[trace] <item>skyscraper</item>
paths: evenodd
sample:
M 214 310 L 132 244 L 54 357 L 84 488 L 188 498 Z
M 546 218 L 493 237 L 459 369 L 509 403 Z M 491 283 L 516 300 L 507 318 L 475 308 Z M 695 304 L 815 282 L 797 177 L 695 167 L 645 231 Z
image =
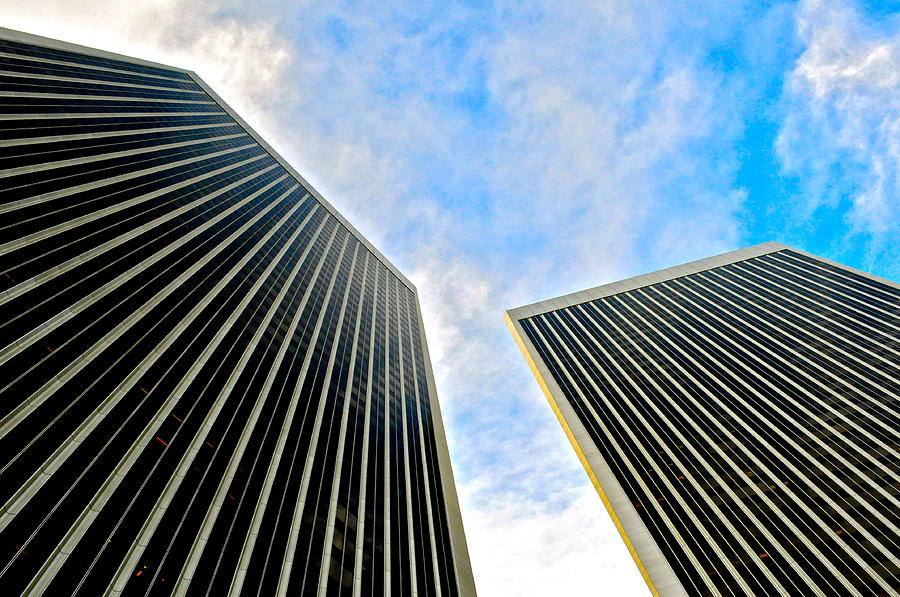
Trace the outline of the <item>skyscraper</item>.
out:
M 415 287 L 192 72 L 0 29 L 0 281 L 0 406 L 2 419 L 0 545 L 3 594 L 93 595 L 127 593 L 397 595 L 473 595 L 474 588 Z
M 654 595 L 890 595 L 900 590 L 900 525 L 898 437 L 900 433 L 900 288 L 896 284 L 775 243 L 760 245 L 511 310 L 506 321 Z

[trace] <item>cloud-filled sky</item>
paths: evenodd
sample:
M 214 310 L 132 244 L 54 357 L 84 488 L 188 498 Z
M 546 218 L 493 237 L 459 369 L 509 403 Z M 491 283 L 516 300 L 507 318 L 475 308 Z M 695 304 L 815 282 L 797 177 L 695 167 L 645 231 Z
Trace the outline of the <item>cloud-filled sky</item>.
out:
M 643 595 L 646 587 L 501 321 L 504 309 L 773 239 L 895 280 L 900 275 L 900 11 L 895 2 L 819 0 L 795 2 L 587 0 L 457 1 L 452 2 L 255 0 L 0 0 L 1 25 L 196 70 L 418 286 L 480 595 Z

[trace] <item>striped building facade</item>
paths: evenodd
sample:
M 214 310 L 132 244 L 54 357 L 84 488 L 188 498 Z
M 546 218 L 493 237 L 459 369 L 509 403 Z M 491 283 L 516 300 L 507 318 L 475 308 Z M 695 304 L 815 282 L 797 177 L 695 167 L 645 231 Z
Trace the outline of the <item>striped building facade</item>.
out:
M 897 595 L 900 590 L 900 459 L 897 452 L 900 427 L 900 289 L 899 285 L 773 242 L 511 310 L 506 321 L 654 595 L 820 595 Z
M 0 437 L 0 584 L 4 594 L 93 595 L 133 594 L 260 595 L 474 595 L 474 587 L 415 288 L 192 72 L 0 29 Z

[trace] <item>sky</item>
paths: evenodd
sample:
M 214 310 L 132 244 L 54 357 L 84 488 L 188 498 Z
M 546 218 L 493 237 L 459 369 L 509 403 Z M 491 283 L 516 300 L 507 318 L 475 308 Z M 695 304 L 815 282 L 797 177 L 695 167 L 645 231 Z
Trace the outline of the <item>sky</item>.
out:
M 797 2 L 591 0 L 456 1 L 154 0 L 0 0 L 0 25 L 194 70 L 413 281 L 419 291 L 479 595 L 645 595 L 649 593 L 501 319 L 506 309 L 773 239 L 897 281 L 900 276 L 900 11 L 896 1 L 808 0 Z

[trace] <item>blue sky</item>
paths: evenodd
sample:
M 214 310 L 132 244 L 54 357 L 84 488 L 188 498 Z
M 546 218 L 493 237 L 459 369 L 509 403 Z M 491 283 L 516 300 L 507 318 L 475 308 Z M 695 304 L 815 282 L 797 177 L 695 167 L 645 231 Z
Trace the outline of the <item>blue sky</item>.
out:
M 816 0 L 793 2 L 540 1 L 456 2 L 152 1 L 0 0 L 0 20 L 5 26 L 195 69 L 419 286 L 479 590 L 482 595 L 596 594 L 598 577 L 609 595 L 644 594 L 643 583 L 501 321 L 504 309 L 772 239 L 890 278 L 900 279 L 900 13 L 895 2 Z

